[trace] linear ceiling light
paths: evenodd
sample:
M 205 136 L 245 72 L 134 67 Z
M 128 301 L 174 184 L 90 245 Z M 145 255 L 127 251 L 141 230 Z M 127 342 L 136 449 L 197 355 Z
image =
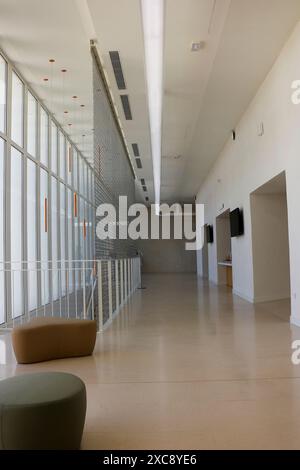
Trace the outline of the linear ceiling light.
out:
M 163 88 L 163 59 L 164 37 L 164 0 L 141 0 L 141 4 L 143 25 L 145 53 L 146 75 L 148 94 L 148 101 L 150 125 L 154 183 L 156 211 L 158 212 L 160 201 L 161 165 L 162 129 L 162 110 Z

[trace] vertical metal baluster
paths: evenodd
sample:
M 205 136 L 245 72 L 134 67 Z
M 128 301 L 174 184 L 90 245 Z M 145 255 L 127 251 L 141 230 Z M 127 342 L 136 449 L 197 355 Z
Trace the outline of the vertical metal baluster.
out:
M 14 272 L 13 268 L 11 272 L 12 274 L 12 304 L 11 302 L 12 306 L 12 322 L 14 328 L 15 319 L 14 310 L 15 299 L 14 298 Z
M 109 318 L 111 321 L 112 317 L 112 262 L 110 259 L 107 263 L 108 279 L 108 293 L 109 311 Z
M 78 292 L 78 283 L 79 271 L 78 273 L 75 269 L 75 304 L 76 318 L 78 318 L 78 296 L 77 298 Z
M 92 307 L 91 318 L 93 321 L 94 317 L 94 289 L 96 277 L 92 267 Z
M 84 320 L 86 317 L 86 288 L 85 271 L 85 262 L 83 259 L 83 314 Z
M 127 278 L 127 259 L 124 259 L 124 289 L 124 302 L 126 302 L 127 298 L 127 281 L 128 283 Z
M 62 268 L 60 265 L 60 270 L 58 271 L 59 275 L 59 296 L 60 312 L 60 317 L 62 317 L 62 297 L 61 299 L 62 295 L 62 276 L 61 274 Z
M 123 261 L 121 258 L 120 263 L 120 285 L 121 289 L 120 306 L 124 305 L 123 304 L 124 291 L 124 287 L 123 270 Z
M 54 316 L 53 305 L 54 289 L 54 279 L 55 271 L 53 269 L 53 264 L 52 266 L 51 273 L 52 273 L 50 277 L 52 285 L 51 294 L 52 292 L 51 301 L 51 313 L 52 317 Z
M 67 316 L 69 319 L 69 271 L 67 268 L 66 273 L 66 295 L 67 311 Z
M 117 258 L 115 261 L 115 280 L 116 298 L 116 311 L 118 311 L 119 307 L 119 277 L 118 266 L 119 264 Z
M 44 306 L 43 304 L 44 310 L 44 318 L 46 315 L 46 295 L 45 276 L 46 272 L 45 270 L 41 271 L 43 272 L 43 282 L 44 296 L 43 294 L 44 300 L 43 298 Z
M 97 266 L 98 272 L 98 308 L 99 326 L 101 330 L 103 326 L 103 307 L 102 284 L 102 266 L 101 261 L 98 261 L 98 268 Z

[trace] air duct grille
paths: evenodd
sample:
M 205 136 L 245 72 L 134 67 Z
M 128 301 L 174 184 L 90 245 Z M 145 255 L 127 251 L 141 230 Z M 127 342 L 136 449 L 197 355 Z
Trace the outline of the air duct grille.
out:
M 133 152 L 135 157 L 139 157 L 140 155 L 139 148 L 137 143 L 133 143 L 132 146 Z
M 125 90 L 126 88 L 123 72 L 119 54 L 118 51 L 110 51 L 109 54 L 110 54 L 110 58 L 112 65 L 117 85 L 119 90 Z
M 141 160 L 140 158 L 136 158 L 135 161 L 136 161 L 136 165 L 138 169 L 142 169 L 142 165 Z
M 132 115 L 130 106 L 129 99 L 128 95 L 122 95 L 120 96 L 124 112 L 124 113 L 126 120 L 132 120 Z

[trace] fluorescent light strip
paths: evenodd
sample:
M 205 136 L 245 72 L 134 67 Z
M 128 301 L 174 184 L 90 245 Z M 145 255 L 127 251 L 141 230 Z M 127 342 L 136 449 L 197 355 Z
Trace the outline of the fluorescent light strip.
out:
M 157 212 L 160 202 L 161 168 L 162 125 L 162 110 L 163 88 L 163 57 L 164 35 L 164 0 L 141 0 L 145 52 L 146 74 L 148 93 L 148 99 L 151 139 L 155 197 L 156 210 Z

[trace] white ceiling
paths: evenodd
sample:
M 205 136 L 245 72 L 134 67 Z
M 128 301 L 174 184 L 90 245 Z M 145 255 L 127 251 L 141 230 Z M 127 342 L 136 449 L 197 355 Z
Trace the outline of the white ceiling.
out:
M 191 145 L 187 153 L 187 161 L 178 190 L 178 195 L 184 198 L 196 193 L 216 158 L 222 149 L 231 132 L 235 127 L 260 85 L 267 75 L 287 39 L 300 18 L 300 0 L 231 0 L 230 6 L 221 39 L 219 48 L 215 59 L 206 91 L 199 109 L 199 116 L 198 121 Z
M 162 200 L 185 200 L 194 196 L 239 119 L 270 69 L 283 45 L 300 17 L 300 0 L 166 0 L 165 32 L 162 167 Z M 144 169 L 135 171 L 138 177 L 145 178 L 150 197 L 153 201 L 153 180 L 141 16 L 139 0 L 21 0 L 0 0 L 0 45 L 16 65 L 35 91 L 45 102 L 88 158 L 92 159 L 93 150 L 92 145 L 92 73 L 88 39 L 95 38 L 130 151 L 132 143 L 138 143 Z M 119 50 L 127 89 L 121 93 L 116 85 L 109 56 L 109 50 Z M 133 116 L 133 121 L 125 121 L 119 94 L 128 92 Z M 205 48 L 198 52 L 190 52 L 191 41 L 205 41 Z M 50 58 L 54 58 L 52 88 Z M 67 69 L 64 86 L 61 68 Z M 48 76 L 48 83 L 42 80 Z
M 89 49 L 89 41 L 74 0 L 0 0 L 0 47 L 14 63 L 17 68 L 39 97 L 55 116 L 57 120 L 91 162 L 93 158 L 93 131 L 92 70 Z M 55 63 L 51 66 L 48 59 L 55 59 Z M 62 73 L 61 69 L 66 69 L 67 73 Z M 48 78 L 48 82 L 44 82 L 43 78 Z M 68 114 L 63 113 L 68 110 Z

